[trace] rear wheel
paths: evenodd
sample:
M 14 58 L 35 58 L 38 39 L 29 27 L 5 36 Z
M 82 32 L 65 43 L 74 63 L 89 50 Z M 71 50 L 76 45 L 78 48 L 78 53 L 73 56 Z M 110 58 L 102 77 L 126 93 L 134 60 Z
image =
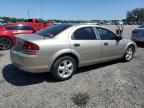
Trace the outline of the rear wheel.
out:
M 11 48 L 13 44 L 11 40 L 12 39 L 10 39 L 6 37 L 1 37 L 0 40 L 0 50 L 7 50 Z
M 62 57 L 56 60 L 54 64 L 53 65 L 51 72 L 52 74 L 55 79 L 63 81 L 71 78 L 72 76 L 76 71 L 77 66 L 75 61 L 72 57 L 68 56 L 63 56 L 65 57 Z
M 133 47 L 132 45 L 128 47 L 123 58 L 124 61 L 127 62 L 131 61 L 134 55 L 135 51 L 134 45 Z

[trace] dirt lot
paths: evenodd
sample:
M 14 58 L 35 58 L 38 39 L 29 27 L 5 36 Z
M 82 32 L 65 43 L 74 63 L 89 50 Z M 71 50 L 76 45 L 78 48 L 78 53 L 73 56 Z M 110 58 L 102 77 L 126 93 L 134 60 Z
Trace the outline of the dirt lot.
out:
M 61 82 L 57 82 L 53 79 L 49 73 L 41 74 L 31 74 L 22 72 L 18 70 L 11 64 L 9 56 L 9 51 L 1 51 L 0 54 L 0 108 L 67 108 L 65 107 L 72 108 L 80 107 L 95 108 L 144 108 L 144 48 L 139 48 L 134 58 L 131 62 L 127 63 L 122 63 L 124 62 L 117 61 L 101 64 L 80 68 L 77 73 L 73 77 L 73 78 L 67 81 Z M 124 37 L 129 39 L 131 34 L 132 29 L 136 28 L 136 26 L 125 26 Z M 112 26 L 108 26 L 113 30 L 116 29 Z

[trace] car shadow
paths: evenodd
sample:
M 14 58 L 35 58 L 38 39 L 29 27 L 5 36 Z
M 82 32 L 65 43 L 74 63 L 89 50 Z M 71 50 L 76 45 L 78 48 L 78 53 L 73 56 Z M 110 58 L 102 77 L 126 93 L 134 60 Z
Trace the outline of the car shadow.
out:
M 8 64 L 10 65 L 5 66 L 2 71 L 4 79 L 9 83 L 13 85 L 20 86 L 26 86 L 40 83 L 45 82 L 43 81 L 49 82 L 51 83 L 56 82 L 52 77 L 50 73 L 46 73 L 36 74 L 25 72 L 18 69 L 12 64 Z
M 118 63 L 122 62 L 121 63 L 123 62 L 119 60 L 115 60 L 113 61 L 102 63 L 92 65 L 79 68 L 78 69 L 76 73 L 77 74 L 83 73 L 93 70 L 101 68 L 112 65 Z
M 36 74 L 25 72 L 18 69 L 12 64 L 8 64 L 10 65 L 5 66 L 2 71 L 4 79 L 9 83 L 16 86 L 25 86 L 37 84 L 45 82 L 52 83 L 57 83 L 60 81 L 55 80 L 51 75 L 50 73 L 46 73 Z M 100 68 L 107 66 L 109 66 L 119 62 L 120 61 L 114 61 L 110 62 L 104 63 L 88 66 L 84 67 L 78 69 L 76 73 L 77 74 L 84 73 L 88 71 Z

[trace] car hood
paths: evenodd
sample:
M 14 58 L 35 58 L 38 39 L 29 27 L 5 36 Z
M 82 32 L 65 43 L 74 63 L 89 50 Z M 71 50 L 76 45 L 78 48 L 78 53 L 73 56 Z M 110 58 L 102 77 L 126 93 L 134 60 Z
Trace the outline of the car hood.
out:
M 137 28 L 133 30 L 133 33 L 140 32 L 144 32 L 144 28 Z

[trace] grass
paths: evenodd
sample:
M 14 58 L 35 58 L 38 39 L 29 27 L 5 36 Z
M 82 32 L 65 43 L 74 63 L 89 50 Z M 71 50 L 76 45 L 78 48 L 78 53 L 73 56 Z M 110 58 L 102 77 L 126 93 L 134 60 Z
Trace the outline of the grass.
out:
M 90 98 L 90 95 L 87 93 L 76 93 L 78 94 L 74 94 L 71 99 L 73 103 L 80 107 L 85 107 L 87 104 Z

